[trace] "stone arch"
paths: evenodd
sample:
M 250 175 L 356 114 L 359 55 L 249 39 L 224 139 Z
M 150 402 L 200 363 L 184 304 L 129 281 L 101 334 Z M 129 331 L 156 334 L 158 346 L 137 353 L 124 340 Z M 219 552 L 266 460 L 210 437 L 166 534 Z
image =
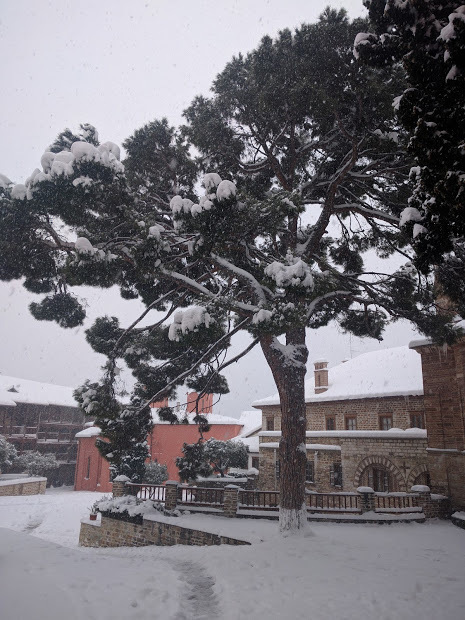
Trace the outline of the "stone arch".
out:
M 416 480 L 422 475 L 427 476 L 429 472 L 427 466 L 424 462 L 423 464 L 417 466 L 411 470 L 408 476 L 407 483 L 407 491 L 410 491 L 411 487 L 416 484 L 426 484 L 427 481 L 423 482 Z
M 406 485 L 404 477 L 400 471 L 390 460 L 383 456 L 375 455 L 364 458 L 357 466 L 354 478 L 354 487 L 362 486 L 362 478 L 369 467 L 375 467 L 377 466 L 388 471 L 392 477 L 399 491 L 404 492 L 406 491 Z

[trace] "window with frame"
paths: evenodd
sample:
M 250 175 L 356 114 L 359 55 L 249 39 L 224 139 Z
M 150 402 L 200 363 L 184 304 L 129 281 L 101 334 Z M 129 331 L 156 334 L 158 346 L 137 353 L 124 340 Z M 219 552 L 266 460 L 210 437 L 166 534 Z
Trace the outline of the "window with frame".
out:
M 326 430 L 335 430 L 336 428 L 336 421 L 334 416 L 327 416 L 326 419 Z
M 382 492 L 389 493 L 391 488 L 391 484 L 390 475 L 388 471 L 383 468 L 379 467 L 373 467 L 368 470 L 368 486 L 372 488 L 376 492 Z
M 330 482 L 331 486 L 343 487 L 342 486 L 342 464 L 340 463 L 334 463 L 331 465 L 330 474 Z
M 310 482 L 313 483 L 314 481 L 314 462 L 312 461 L 307 460 L 306 465 L 306 482 Z
M 380 430 L 382 430 L 386 431 L 392 428 L 393 424 L 393 422 L 392 415 L 388 414 L 384 415 L 380 415 L 379 420 L 379 426 Z
M 356 430 L 357 428 L 357 421 L 356 416 L 346 416 L 345 419 L 345 429 L 348 430 Z
M 411 413 L 410 416 L 410 426 L 411 428 L 415 428 L 424 429 L 425 427 L 424 421 L 424 417 L 422 413 Z
M 259 469 L 259 457 L 252 457 L 252 468 Z
M 266 419 L 266 430 L 269 431 L 274 431 L 274 419 L 273 417 L 269 417 L 267 418 Z

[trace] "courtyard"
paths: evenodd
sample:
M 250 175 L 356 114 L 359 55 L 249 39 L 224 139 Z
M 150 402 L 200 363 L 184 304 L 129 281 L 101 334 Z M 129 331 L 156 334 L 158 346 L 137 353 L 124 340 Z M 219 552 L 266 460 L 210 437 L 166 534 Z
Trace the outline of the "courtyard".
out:
M 0 596 L 3 620 L 55 620 L 159 618 L 178 620 L 214 619 L 239 620 L 251 617 L 258 619 L 366 619 L 375 617 L 384 620 L 456 618 L 465 617 L 465 532 L 445 521 L 390 525 L 312 523 L 304 537 L 281 538 L 275 521 L 245 519 L 226 520 L 223 516 L 191 515 L 185 518 L 210 532 L 228 526 L 232 536 L 252 542 L 251 546 L 190 547 L 186 546 L 103 549 L 78 548 L 80 518 L 88 516 L 90 506 L 101 494 L 61 488 L 49 490 L 42 496 L 0 498 L 0 533 L 1 565 Z

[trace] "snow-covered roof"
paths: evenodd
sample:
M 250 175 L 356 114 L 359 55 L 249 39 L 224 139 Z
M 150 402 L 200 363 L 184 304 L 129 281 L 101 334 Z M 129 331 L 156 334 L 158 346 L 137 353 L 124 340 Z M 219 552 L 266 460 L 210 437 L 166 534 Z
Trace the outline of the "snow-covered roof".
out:
M 26 403 L 42 405 L 53 405 L 73 407 L 78 406 L 73 397 L 73 388 L 69 387 L 39 382 L 2 375 L 0 375 L 0 404 L 13 405 L 17 403 Z
M 97 426 L 90 426 L 80 431 L 74 436 L 77 438 L 91 437 L 95 437 L 99 435 L 101 431 L 101 429 Z
M 209 413 L 204 413 L 203 416 L 207 419 L 210 424 L 221 425 L 230 424 L 238 425 L 242 424 L 239 419 L 219 414 Z M 154 408 L 152 411 L 152 419 L 155 424 L 165 424 L 169 425 L 171 423 L 160 420 L 158 414 L 158 410 Z M 197 415 L 194 413 L 190 413 L 185 416 L 190 424 L 195 424 L 194 417 Z M 180 413 L 178 417 L 182 418 L 184 417 L 184 413 Z
M 262 416 L 261 411 L 252 410 L 254 411 L 243 411 L 240 416 L 239 421 L 243 427 L 241 433 L 232 439 L 232 441 L 240 441 L 248 447 L 250 453 L 259 453 L 259 438 L 258 433 L 262 428 Z M 253 435 L 254 433 L 258 434 Z
M 218 414 L 204 414 L 210 424 L 215 425 L 240 425 L 244 424 L 238 418 L 234 418 Z M 76 438 L 93 437 L 100 435 L 100 428 L 97 426 L 89 426 L 83 430 L 78 432 L 75 436 Z M 152 409 L 152 419 L 155 424 L 168 425 L 171 423 L 160 420 L 156 409 Z M 186 416 L 190 424 L 195 424 L 194 420 L 195 414 L 191 413 Z M 260 412 L 254 412 L 255 414 Z
M 406 396 L 423 395 L 423 385 L 420 355 L 406 346 L 375 351 L 363 354 L 344 363 L 329 369 L 328 388 L 325 392 L 315 394 L 313 372 L 309 372 L 312 377 L 305 382 L 305 396 L 306 402 L 315 402 L 398 396 Z M 279 404 L 279 394 L 274 395 L 254 402 L 252 406 L 257 407 Z
M 16 404 L 11 398 L 9 393 L 1 389 L 0 390 L 0 406 L 16 406 Z
M 260 411 L 254 410 L 249 411 L 242 411 L 238 421 L 243 427 L 240 436 L 242 438 L 246 438 L 262 429 L 262 415 Z
M 249 437 L 244 437 L 243 435 L 239 435 L 231 439 L 231 441 L 239 441 L 246 445 L 249 449 L 249 453 L 254 453 L 259 454 L 259 436 L 257 435 Z M 266 445 L 265 443 L 261 445 Z

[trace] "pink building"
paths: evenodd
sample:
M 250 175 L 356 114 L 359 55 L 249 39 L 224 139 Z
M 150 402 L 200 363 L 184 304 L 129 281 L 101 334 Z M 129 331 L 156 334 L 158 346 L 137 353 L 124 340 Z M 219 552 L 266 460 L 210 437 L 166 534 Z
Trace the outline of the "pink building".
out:
M 172 424 L 159 420 L 156 408 L 167 405 L 166 401 L 154 404 L 154 427 L 147 439 L 149 446 L 150 460 L 167 465 L 169 480 L 179 480 L 178 470 L 175 464 L 175 458 L 181 455 L 183 443 L 195 443 L 199 438 L 197 425 L 193 422 L 197 393 L 190 393 L 187 399 L 187 403 L 184 407 L 188 418 L 191 424 Z M 109 464 L 100 454 L 95 444 L 95 439 L 100 433 L 100 428 L 91 426 L 76 434 L 78 445 L 78 451 L 75 481 L 75 490 L 111 492 L 112 486 L 110 481 Z M 252 426 L 262 426 L 259 420 L 260 412 L 254 418 L 254 412 L 247 412 L 248 420 L 243 417 L 239 419 L 224 416 L 212 413 L 212 401 L 213 395 L 209 394 L 199 400 L 199 410 L 206 415 L 211 426 L 210 430 L 203 435 L 205 439 L 213 438 L 224 441 L 242 434 Z

